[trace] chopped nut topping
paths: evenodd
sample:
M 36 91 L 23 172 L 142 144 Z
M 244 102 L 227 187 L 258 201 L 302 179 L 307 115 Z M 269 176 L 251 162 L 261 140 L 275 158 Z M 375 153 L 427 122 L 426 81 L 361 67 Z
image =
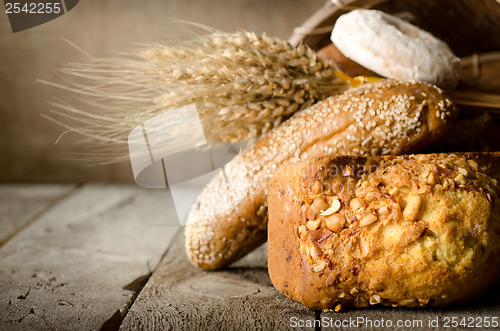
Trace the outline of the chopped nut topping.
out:
M 340 303 L 336 305 L 334 309 L 336 313 L 337 312 L 338 312 L 342 310 L 342 304 Z
M 423 180 L 427 180 L 427 179 L 430 174 L 430 172 L 428 171 L 423 172 L 420 176 Z
M 365 201 L 360 198 L 355 198 L 351 200 L 349 204 L 350 206 L 353 210 L 357 210 L 365 206 Z
M 453 189 L 455 187 L 455 183 L 453 179 L 451 178 L 444 178 L 443 177 L 442 182 L 443 189 L 447 190 L 448 189 Z
M 324 198 L 320 197 L 316 197 L 318 198 L 315 198 L 313 203 L 311 207 L 313 207 L 317 209 L 318 210 L 324 210 L 328 208 L 328 204 L 325 202 Z
M 328 229 L 329 229 L 334 232 L 338 232 L 343 229 L 346 223 L 346 219 L 345 218 L 342 214 L 338 213 L 326 217 L 325 219 L 325 223 Z
M 316 182 L 313 186 L 311 190 L 313 194 L 318 194 L 323 191 L 323 186 L 320 181 L 316 181 Z
M 397 194 L 399 192 L 399 188 L 395 187 L 394 187 L 389 190 L 389 194 L 393 196 Z
M 312 231 L 316 230 L 320 227 L 321 221 L 321 219 L 319 219 L 312 221 L 308 221 L 306 225 L 307 229 Z
M 414 195 L 410 196 L 404 209 L 403 214 L 404 218 L 409 221 L 415 221 L 420 210 L 421 205 L 422 201 L 421 197 L 418 195 Z
M 320 261 L 315 267 L 314 265 L 313 271 L 316 272 L 320 272 L 324 270 L 326 266 L 326 262 L 324 261 Z
M 331 204 L 330 208 L 329 208 L 321 213 L 319 214 L 322 216 L 327 216 L 336 213 L 341 208 L 341 204 L 339 200 L 337 199 L 333 199 Z
M 421 194 L 430 192 L 431 188 L 427 185 L 424 185 L 420 187 L 419 188 L 417 191 L 418 194 Z
M 398 302 L 398 305 L 405 306 L 412 304 L 415 302 L 415 299 L 403 299 Z
M 427 183 L 429 185 L 434 185 L 436 183 L 435 178 L 434 172 L 430 172 L 427 178 L 426 184 Z
M 360 220 L 359 225 L 361 227 L 366 226 L 378 220 L 378 217 L 375 215 L 371 213 L 369 213 Z
M 382 301 L 380 296 L 375 294 L 371 296 L 369 301 L 371 305 L 373 305 L 381 303 L 381 301 Z
M 346 293 L 342 292 L 337 296 L 340 298 L 344 298 L 346 295 Z
M 420 305 L 425 305 L 429 303 L 430 299 L 428 298 L 421 298 L 416 301 L 418 301 Z
M 460 173 L 461 174 L 464 176 L 467 176 L 468 175 L 468 171 L 464 168 L 459 167 L 458 170 Z
M 304 196 L 302 200 L 308 205 L 306 206 L 310 206 L 312 204 L 313 200 L 310 198 L 306 196 L 305 198 Z
M 466 184 L 466 180 L 465 176 L 461 173 L 460 174 L 456 176 L 454 180 L 459 184 L 464 185 Z
M 365 197 L 370 201 L 377 200 L 381 198 L 382 196 L 381 192 L 373 191 L 372 192 L 368 192 Z
M 311 247 L 310 254 L 313 259 L 315 259 L 321 257 L 323 255 L 323 251 L 317 245 L 313 244 Z
M 418 155 L 417 156 L 417 160 L 423 162 L 423 161 L 427 161 L 428 160 L 428 156 L 425 154 L 420 154 Z
M 317 197 L 311 205 L 307 214 L 307 217 L 309 220 L 313 220 L 317 218 L 319 212 L 320 212 L 328 208 L 328 206 L 323 198 L 319 197 Z
M 300 225 L 298 229 L 298 232 L 301 238 L 307 233 L 307 229 L 304 225 Z
M 360 186 L 361 186 L 361 188 L 365 189 L 369 187 L 370 185 L 368 181 L 363 181 Z
M 390 212 L 390 211 L 388 207 L 384 205 L 385 206 L 380 207 L 378 210 L 378 214 L 381 216 L 385 216 L 391 213 Z
M 470 166 L 473 171 L 478 171 L 478 165 L 474 160 L 470 159 L 468 161 L 467 159 L 467 164 Z
M 301 217 L 302 221 L 306 222 L 307 220 L 307 216 L 309 208 L 307 205 L 308 204 L 303 204 L 305 205 L 302 205 L 300 212 Z
M 353 287 L 350 292 L 351 295 L 353 295 L 359 292 L 359 290 L 355 287 Z

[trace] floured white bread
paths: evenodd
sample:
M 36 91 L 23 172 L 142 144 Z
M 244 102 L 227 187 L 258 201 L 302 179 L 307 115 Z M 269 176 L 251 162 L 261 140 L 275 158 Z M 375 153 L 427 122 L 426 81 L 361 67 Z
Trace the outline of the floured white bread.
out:
M 424 81 L 438 86 L 447 90 L 451 90 L 457 85 L 460 75 L 460 59 L 456 57 L 446 44 L 429 33 L 407 22 L 378 10 L 358 9 L 341 16 L 337 20 L 331 35 L 331 40 L 344 56 L 384 77 L 402 80 L 411 80 Z

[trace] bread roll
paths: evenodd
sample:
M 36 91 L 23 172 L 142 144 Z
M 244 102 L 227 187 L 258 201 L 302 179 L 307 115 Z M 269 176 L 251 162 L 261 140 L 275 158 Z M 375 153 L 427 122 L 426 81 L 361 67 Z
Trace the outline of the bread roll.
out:
M 302 160 L 327 154 L 360 155 L 398 154 L 413 152 L 439 138 L 452 123 L 457 113 L 450 99 L 446 97 L 440 89 L 425 83 L 389 81 L 388 80 L 362 86 L 338 96 L 331 97 L 297 113 L 281 125 L 264 135 L 238 158 L 225 166 L 228 183 L 221 172 L 213 178 L 198 198 L 189 214 L 186 229 L 186 248 L 189 257 L 194 264 L 205 269 L 216 269 L 221 268 L 238 259 L 267 240 L 267 186 L 277 167 L 284 164 L 296 163 Z
M 312 309 L 333 309 L 337 311 L 349 306 L 364 307 L 377 304 L 408 307 L 427 306 L 442 306 L 467 300 L 482 293 L 497 279 L 500 268 L 500 206 L 498 202 L 500 167 L 500 153 L 433 154 L 369 157 L 323 157 L 303 163 L 280 168 L 271 182 L 269 196 L 268 270 L 273 284 L 280 292 Z
M 452 90 L 458 83 L 461 71 L 460 59 L 454 55 L 448 45 L 431 34 L 395 16 L 390 15 L 382 11 L 370 9 L 355 9 L 339 17 L 335 23 L 330 39 L 344 56 L 370 70 L 384 77 L 401 80 L 413 80 L 424 81 L 438 86 L 447 90 Z

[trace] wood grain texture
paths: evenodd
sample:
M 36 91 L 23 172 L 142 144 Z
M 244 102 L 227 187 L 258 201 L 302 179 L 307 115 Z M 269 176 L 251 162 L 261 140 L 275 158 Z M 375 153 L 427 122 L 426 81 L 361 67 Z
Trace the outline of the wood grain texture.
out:
M 267 275 L 266 260 L 266 245 L 260 248 L 226 270 L 218 271 L 204 271 L 191 265 L 188 261 L 184 251 L 184 239 L 180 234 L 175 239 L 165 257 L 138 297 L 121 325 L 121 330 L 273 330 L 291 329 L 296 325 L 298 329 L 345 330 L 371 330 L 375 329 L 392 330 L 451 330 L 451 318 L 456 317 L 459 321 L 465 318 L 466 323 L 484 321 L 486 317 L 500 317 L 500 285 L 495 285 L 484 295 L 467 303 L 441 309 L 431 308 L 414 309 L 383 307 L 343 311 L 338 313 L 332 312 L 317 313 L 315 321 L 315 312 L 307 309 L 277 292 L 272 286 Z M 384 329 L 375 325 L 385 325 Z
M 11 237 L 18 231 L 29 224 L 33 220 L 77 186 L 71 184 L 63 185 L 30 185 L 4 184 L 0 186 L 0 247 Z
M 488 320 L 491 325 L 492 317 L 496 317 L 496 321 L 500 321 L 500 284 L 496 284 L 482 296 L 466 303 L 459 304 L 446 308 L 407 308 L 373 307 L 368 309 L 356 310 L 352 310 L 339 313 L 331 312 L 322 313 L 321 316 L 322 323 L 321 330 L 372 330 L 376 329 L 393 330 L 464 330 L 469 330 L 473 328 L 482 329 L 486 326 L 485 321 Z M 356 321 L 356 323 L 345 324 L 349 327 L 336 327 L 337 320 L 342 321 Z M 452 328 L 452 321 L 459 323 Z M 490 326 L 488 329 L 499 329 Z M 461 323 L 465 323 L 465 327 Z
M 289 329 L 291 324 L 295 319 L 308 320 L 314 323 L 316 313 L 278 293 L 271 284 L 267 271 L 266 245 L 261 247 L 227 269 L 219 271 L 205 271 L 194 266 L 189 262 L 184 248 L 184 236 L 179 235 L 175 239 L 165 257 L 136 300 L 124 320 L 121 329 L 126 330 L 236 330 L 280 330 Z
M 133 185 L 120 185 L 106 186 L 97 184 L 84 186 L 59 203 L 3 246 L 0 250 L 0 330 L 44 329 L 98 329 L 102 327 L 117 327 L 131 302 L 158 263 L 179 226 L 167 190 L 145 190 Z

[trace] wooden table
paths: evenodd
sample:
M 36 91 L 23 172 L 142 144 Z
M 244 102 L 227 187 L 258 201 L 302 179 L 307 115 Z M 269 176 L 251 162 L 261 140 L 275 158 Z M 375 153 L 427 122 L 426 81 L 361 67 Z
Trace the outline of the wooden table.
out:
M 266 247 L 262 247 L 226 270 L 213 272 L 202 271 L 190 264 L 184 251 L 184 238 L 168 191 L 142 189 L 134 185 L 4 185 L 0 186 L 0 330 L 78 330 L 82 329 L 125 330 L 283 330 L 287 329 L 332 330 L 339 325 L 345 326 L 339 329 L 366 330 L 392 322 L 392 327 L 377 329 L 425 330 L 437 325 L 437 329 L 445 329 L 446 319 L 451 327 L 453 317 L 466 318 L 466 322 L 473 318 L 500 317 L 500 287 L 496 286 L 483 296 L 469 303 L 445 309 L 405 309 L 377 308 L 337 313 L 325 313 L 312 311 L 278 293 L 273 287 L 267 274 Z M 398 320 L 412 327 L 397 326 Z

